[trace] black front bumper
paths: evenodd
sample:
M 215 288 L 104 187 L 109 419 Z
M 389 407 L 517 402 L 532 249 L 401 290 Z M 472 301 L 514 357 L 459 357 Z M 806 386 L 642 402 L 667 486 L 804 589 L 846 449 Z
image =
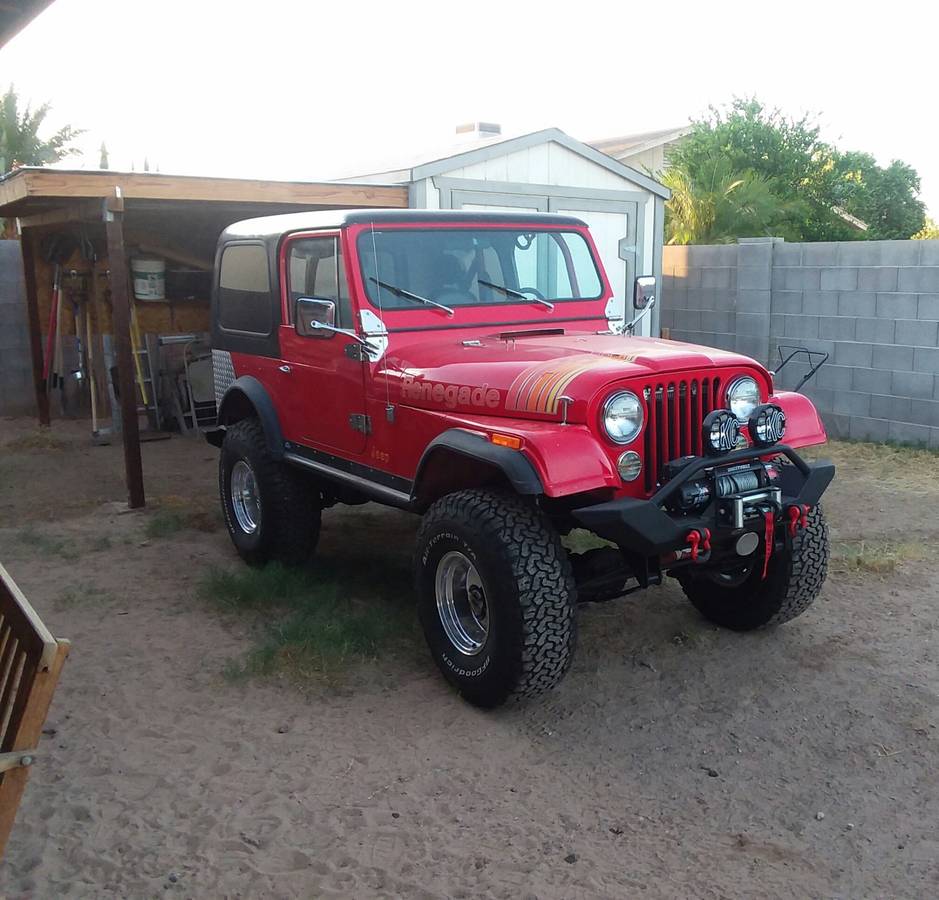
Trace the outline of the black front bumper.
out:
M 702 475 L 708 470 L 751 461 L 762 457 L 783 455 L 793 464 L 780 467 L 781 511 L 791 506 L 815 506 L 834 477 L 836 467 L 829 460 L 808 464 L 790 447 L 781 444 L 768 448 L 749 448 L 732 452 L 719 457 L 702 457 L 691 462 L 647 500 L 624 498 L 573 510 L 573 516 L 583 527 L 629 551 L 649 557 L 668 553 L 686 545 L 689 531 L 709 529 L 717 540 L 735 535 L 739 530 L 719 525 L 714 502 L 699 515 L 669 512 L 665 507 L 666 503 L 683 484 Z

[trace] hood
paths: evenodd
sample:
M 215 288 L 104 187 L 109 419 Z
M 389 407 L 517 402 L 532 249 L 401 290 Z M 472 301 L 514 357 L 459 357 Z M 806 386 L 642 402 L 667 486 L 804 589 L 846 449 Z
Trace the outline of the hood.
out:
M 391 343 L 375 374 L 380 392 L 388 388 L 393 401 L 420 408 L 523 417 L 556 417 L 561 396 L 572 397 L 569 421 L 583 421 L 588 402 L 599 390 L 613 383 L 630 383 L 637 388 L 666 374 L 730 367 L 754 370 L 769 384 L 764 369 L 751 359 L 736 353 L 668 340 L 587 333 L 521 332 L 476 338 L 451 331 L 402 336 Z

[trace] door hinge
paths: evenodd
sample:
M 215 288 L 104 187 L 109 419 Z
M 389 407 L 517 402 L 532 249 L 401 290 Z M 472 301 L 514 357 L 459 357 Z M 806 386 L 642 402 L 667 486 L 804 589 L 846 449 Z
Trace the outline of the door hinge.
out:
M 365 346 L 359 343 L 350 343 L 344 346 L 344 351 L 346 356 L 356 361 L 370 361 L 368 350 Z
M 349 424 L 352 429 L 363 433 L 364 434 L 371 434 L 371 420 L 369 416 L 365 414 L 351 414 L 349 417 Z

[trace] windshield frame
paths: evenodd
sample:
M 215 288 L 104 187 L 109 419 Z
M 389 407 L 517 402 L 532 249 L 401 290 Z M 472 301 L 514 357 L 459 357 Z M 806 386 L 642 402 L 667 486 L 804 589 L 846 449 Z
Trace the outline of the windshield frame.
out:
M 470 221 L 462 222 L 456 221 L 442 225 L 434 222 L 384 223 L 373 230 L 382 232 L 399 231 L 426 232 L 453 231 L 515 231 L 527 233 L 548 233 L 577 235 L 585 244 L 598 284 L 598 295 L 590 297 L 579 296 L 563 298 L 545 297 L 552 304 L 595 304 L 605 300 L 612 294 L 605 272 L 599 260 L 599 254 L 587 227 L 564 223 L 535 223 L 522 221 L 496 220 L 489 222 Z M 370 240 L 374 225 L 358 225 L 350 236 L 355 253 L 355 279 L 360 286 L 362 298 L 372 309 L 384 315 L 392 315 L 431 311 L 428 306 L 418 303 L 389 306 L 372 296 L 361 252 L 362 242 Z M 487 309 L 500 310 L 525 308 L 537 312 L 540 306 L 530 297 L 525 299 L 508 297 L 504 302 L 482 301 L 453 304 L 454 311 Z M 541 312 L 551 314 L 542 307 Z M 579 316 L 575 318 L 595 318 Z M 409 291 L 407 286 L 399 285 Z

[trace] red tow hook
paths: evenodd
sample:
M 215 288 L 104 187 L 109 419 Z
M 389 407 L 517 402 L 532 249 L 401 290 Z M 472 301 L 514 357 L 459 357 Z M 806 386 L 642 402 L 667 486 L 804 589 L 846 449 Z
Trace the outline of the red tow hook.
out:
M 700 552 L 709 553 L 711 549 L 710 541 L 711 533 L 709 529 L 705 528 L 703 533 L 695 529 L 690 531 L 686 537 L 686 541 L 690 546 L 690 557 L 693 563 L 697 561 Z
M 808 513 L 811 508 L 807 505 L 793 505 L 788 508 L 787 514 L 789 519 L 788 526 L 789 536 L 794 538 L 799 528 L 806 529 L 808 522 Z

